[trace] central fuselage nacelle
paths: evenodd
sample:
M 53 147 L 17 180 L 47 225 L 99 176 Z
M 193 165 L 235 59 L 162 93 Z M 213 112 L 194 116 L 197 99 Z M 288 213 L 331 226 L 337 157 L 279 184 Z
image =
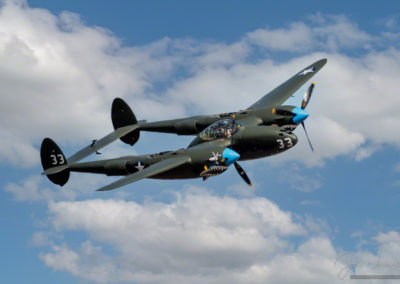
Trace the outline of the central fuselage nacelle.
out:
M 238 152 L 241 156 L 240 160 L 256 159 L 280 153 L 289 149 L 296 145 L 298 140 L 296 135 L 281 128 L 274 126 L 251 126 L 247 127 L 241 127 L 237 133 L 232 136 L 231 148 Z

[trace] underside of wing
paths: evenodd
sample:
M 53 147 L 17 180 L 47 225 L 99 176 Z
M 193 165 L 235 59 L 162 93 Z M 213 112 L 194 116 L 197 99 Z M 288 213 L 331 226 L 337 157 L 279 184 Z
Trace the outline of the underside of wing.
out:
M 112 190 L 137 181 L 157 175 L 175 168 L 180 166 L 186 163 L 190 162 L 190 157 L 186 156 L 177 156 L 175 157 L 166 159 L 150 166 L 142 170 L 135 173 L 129 175 L 112 183 L 97 190 L 98 191 L 105 191 Z
M 249 108 L 255 109 L 281 105 L 294 93 L 305 83 L 323 67 L 326 63 L 328 59 L 322 59 L 308 66 L 296 74 L 288 80 L 267 94 L 258 101 L 249 107 Z

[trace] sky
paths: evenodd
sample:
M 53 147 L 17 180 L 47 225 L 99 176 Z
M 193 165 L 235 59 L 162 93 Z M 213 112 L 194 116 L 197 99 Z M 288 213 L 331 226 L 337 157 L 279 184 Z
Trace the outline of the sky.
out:
M 279 1 L 77 1 L 1 0 L 0 13 L 0 251 L 1 283 L 347 283 L 352 283 L 349 274 L 400 274 L 400 226 L 398 221 L 400 197 L 400 80 L 400 7 L 396 1 L 330 1 Z M 110 112 L 112 100 L 119 96 L 129 103 L 138 118 L 150 121 L 233 111 L 244 109 L 301 69 L 322 58 L 327 58 L 329 63 L 312 79 L 317 83 L 308 108 L 307 129 L 315 150 L 311 152 L 301 128 L 294 131 L 300 140 L 294 149 L 273 157 L 240 163 L 256 186 L 249 189 L 233 169 L 204 182 L 200 179 L 167 181 L 143 180 L 111 192 L 97 192 L 93 190 L 114 181 L 112 177 L 73 173 L 67 185 L 60 188 L 40 175 L 42 169 L 39 156 L 40 143 L 45 136 L 54 139 L 68 156 L 112 131 Z M 122 155 L 151 153 L 187 147 L 193 137 L 142 132 L 139 142 L 131 147 L 119 141 L 102 150 L 102 155 L 92 159 L 117 157 Z M 286 103 L 299 106 L 308 83 Z

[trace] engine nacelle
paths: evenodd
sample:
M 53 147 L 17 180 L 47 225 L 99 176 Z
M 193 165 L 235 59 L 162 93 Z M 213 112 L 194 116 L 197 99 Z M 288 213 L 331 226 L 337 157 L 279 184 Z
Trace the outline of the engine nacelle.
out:
M 174 128 L 176 129 L 176 133 L 179 135 L 194 135 L 198 133 L 199 131 L 197 128 L 197 120 L 195 119 L 187 119 L 178 122 L 174 124 Z

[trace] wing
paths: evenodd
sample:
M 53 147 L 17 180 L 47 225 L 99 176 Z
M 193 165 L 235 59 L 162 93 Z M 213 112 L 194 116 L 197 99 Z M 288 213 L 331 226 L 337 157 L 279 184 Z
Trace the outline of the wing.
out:
M 178 156 L 166 159 L 150 166 L 142 170 L 127 176 L 97 190 L 98 191 L 105 191 L 112 190 L 117 188 L 140 180 L 146 178 L 151 177 L 175 168 L 188 162 L 190 162 L 190 157 L 186 156 Z
M 139 127 L 137 123 L 132 125 L 125 126 L 117 129 L 101 139 L 93 142 L 92 144 L 84 148 L 73 155 L 71 157 L 67 158 L 68 163 L 74 163 L 85 158 L 93 153 L 97 152 L 97 151 L 129 133 Z
M 283 103 L 295 92 L 306 82 L 322 68 L 326 63 L 328 59 L 322 59 L 303 69 L 288 80 L 267 94 L 258 101 L 249 107 L 254 109 L 275 106 L 280 105 Z

